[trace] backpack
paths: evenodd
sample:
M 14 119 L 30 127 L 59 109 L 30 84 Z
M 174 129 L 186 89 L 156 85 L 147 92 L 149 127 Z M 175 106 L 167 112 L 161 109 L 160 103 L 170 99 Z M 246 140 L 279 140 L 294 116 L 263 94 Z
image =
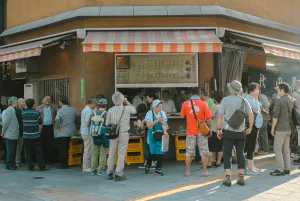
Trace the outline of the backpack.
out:
M 96 111 L 94 111 L 94 115 L 91 119 L 91 123 L 89 131 L 89 134 L 93 136 L 105 135 L 106 128 L 104 124 L 105 120 L 104 118 L 104 114 L 107 112 L 105 110 L 101 115 L 97 115 Z

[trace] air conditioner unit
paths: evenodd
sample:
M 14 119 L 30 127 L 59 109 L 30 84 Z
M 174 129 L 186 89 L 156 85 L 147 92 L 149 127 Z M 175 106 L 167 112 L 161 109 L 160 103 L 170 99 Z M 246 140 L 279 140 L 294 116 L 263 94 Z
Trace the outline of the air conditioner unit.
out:
M 25 100 L 30 99 L 34 99 L 35 101 L 36 106 L 38 106 L 39 105 L 41 101 L 39 99 L 39 89 L 38 84 L 34 83 L 30 83 L 32 84 L 24 84 L 24 98 Z
M 39 68 L 37 58 L 26 58 L 22 59 L 16 60 L 15 65 L 16 63 L 16 73 L 23 73 L 30 72 L 34 73 L 35 72 L 39 72 Z

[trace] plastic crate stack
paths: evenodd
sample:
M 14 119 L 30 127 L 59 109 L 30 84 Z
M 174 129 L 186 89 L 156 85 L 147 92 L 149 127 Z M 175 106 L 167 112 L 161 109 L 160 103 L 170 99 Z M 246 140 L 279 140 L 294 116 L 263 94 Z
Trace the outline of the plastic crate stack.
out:
M 70 144 L 68 153 L 69 155 L 68 159 L 68 163 L 70 166 L 75 165 L 80 165 L 82 160 L 81 159 L 82 155 L 83 143 L 82 139 L 72 139 L 71 137 Z
M 143 142 L 143 138 L 141 137 L 137 138 L 130 138 L 129 141 L 128 147 L 126 155 L 125 162 L 127 164 L 137 164 L 144 163 L 144 155 Z

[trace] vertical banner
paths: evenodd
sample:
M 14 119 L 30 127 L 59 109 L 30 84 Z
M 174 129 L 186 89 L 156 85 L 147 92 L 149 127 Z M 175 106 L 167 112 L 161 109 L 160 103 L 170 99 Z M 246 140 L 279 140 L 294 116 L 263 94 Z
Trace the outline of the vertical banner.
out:
M 81 78 L 80 89 L 80 98 L 83 99 L 84 99 L 84 80 L 85 79 Z

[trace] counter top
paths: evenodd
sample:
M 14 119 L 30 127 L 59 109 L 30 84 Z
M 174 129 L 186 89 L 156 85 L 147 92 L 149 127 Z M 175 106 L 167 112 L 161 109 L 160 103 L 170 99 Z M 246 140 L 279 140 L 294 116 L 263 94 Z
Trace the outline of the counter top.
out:
M 183 119 L 179 116 L 167 116 L 168 119 Z M 131 116 L 130 119 L 137 119 L 137 117 L 135 116 Z

